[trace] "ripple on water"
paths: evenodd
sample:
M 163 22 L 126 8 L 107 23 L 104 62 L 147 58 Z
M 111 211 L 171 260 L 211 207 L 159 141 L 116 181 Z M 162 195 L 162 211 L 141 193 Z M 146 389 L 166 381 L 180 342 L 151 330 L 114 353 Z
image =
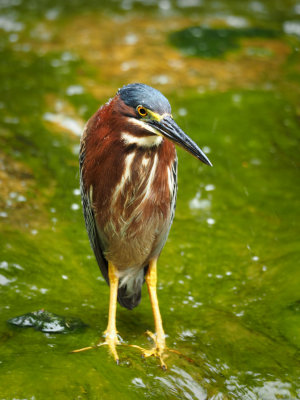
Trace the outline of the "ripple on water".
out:
M 268 400 L 275 400 L 279 399 L 297 400 L 297 398 L 293 395 L 291 390 L 292 388 L 290 382 L 284 382 L 278 379 L 276 380 L 263 381 L 263 380 L 259 374 L 255 374 L 254 375 L 252 371 L 248 371 L 248 374 L 253 376 L 254 382 L 253 387 L 247 387 L 241 383 L 239 377 L 235 376 L 232 376 L 224 382 L 230 395 L 232 394 L 236 399 L 238 394 L 244 399 L 255 400 L 259 399 Z
M 133 378 L 132 381 L 133 385 L 135 385 L 137 387 L 142 388 L 146 388 L 146 386 L 141 378 L 135 377 L 137 378 Z
M 195 380 L 193 378 L 189 373 L 182 369 L 174 366 L 171 370 L 171 374 L 165 377 L 156 377 L 155 379 L 159 381 L 163 387 L 164 387 L 170 392 L 175 394 L 175 398 L 179 398 L 177 394 L 182 393 L 182 398 L 191 400 L 195 399 L 200 400 L 207 400 L 207 395 L 206 390 Z

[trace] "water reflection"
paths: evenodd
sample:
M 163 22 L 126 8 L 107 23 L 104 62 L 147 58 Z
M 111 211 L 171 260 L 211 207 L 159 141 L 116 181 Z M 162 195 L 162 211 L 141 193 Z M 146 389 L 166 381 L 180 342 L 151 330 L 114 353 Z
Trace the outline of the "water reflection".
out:
M 189 201 L 189 206 L 191 210 L 201 210 L 210 209 L 211 207 L 211 201 L 208 199 L 201 199 L 201 193 L 202 192 L 198 191 L 193 199 Z
M 5 276 L 0 274 L 0 285 L 6 286 L 15 281 L 15 279 L 13 278 L 10 279 L 6 277 Z
M 5 16 L 0 16 L 0 29 L 4 30 L 6 32 L 19 32 L 23 30 L 24 28 L 24 24 L 15 20 L 12 15 L 7 15 Z
M 79 123 L 79 122 L 68 116 L 63 114 L 55 114 L 50 112 L 46 112 L 43 117 L 45 120 L 53 123 L 59 125 L 59 126 L 68 130 L 80 137 L 83 131 L 83 125 Z
M 300 37 L 300 22 L 298 21 L 285 21 L 283 25 L 283 29 L 285 33 L 292 35 L 296 35 L 296 36 Z

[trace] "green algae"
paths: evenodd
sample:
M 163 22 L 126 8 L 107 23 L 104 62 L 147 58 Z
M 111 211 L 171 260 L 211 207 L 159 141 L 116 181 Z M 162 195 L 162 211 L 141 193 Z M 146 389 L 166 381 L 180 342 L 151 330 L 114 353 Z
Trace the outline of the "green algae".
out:
M 216 29 L 198 26 L 189 27 L 181 31 L 172 33 L 170 36 L 170 40 L 171 44 L 179 48 L 186 55 L 210 58 L 224 56 L 229 51 L 237 50 L 240 46 L 240 40 L 247 38 L 266 38 L 271 39 L 278 38 L 279 34 L 277 31 L 269 29 L 253 27 L 254 28 L 241 28 L 237 29 L 223 28 L 216 28 Z M 257 54 L 265 55 L 267 54 L 261 52 Z
M 141 305 L 131 312 L 118 307 L 117 324 L 125 345 L 120 347 L 121 366 L 116 366 L 105 347 L 78 354 L 69 354 L 72 350 L 96 343 L 106 327 L 109 289 L 101 277 L 90 248 L 80 207 L 77 156 L 79 138 L 68 130 L 48 122 L 45 113 L 67 113 L 55 109 L 52 103 L 66 102 L 84 122 L 106 98 L 96 99 L 85 90 L 79 91 L 82 75 L 95 80 L 95 71 L 82 59 L 67 49 L 40 52 L 23 46 L 30 41 L 29 32 L 23 32 L 19 45 L 2 36 L 0 70 L 3 93 L 1 100 L 0 154 L 5 160 L 0 192 L 1 203 L 0 260 L 0 399 L 47 399 L 142 399 L 299 399 L 299 348 L 300 344 L 299 291 L 299 254 L 297 214 L 299 209 L 299 112 L 297 99 L 300 83 L 298 70 L 299 54 L 295 49 L 282 68 L 282 80 L 265 89 L 264 82 L 251 90 L 234 88 L 225 92 L 201 93 L 197 88 L 184 90 L 166 89 L 178 123 L 209 155 L 215 167 L 207 168 L 179 149 L 179 190 L 175 220 L 167 243 L 159 260 L 159 299 L 169 347 L 178 350 L 192 361 L 171 353 L 167 359 L 168 372 L 159 370 L 156 360 L 141 360 L 140 353 L 126 345 L 152 346 L 144 332 L 153 328 L 151 309 L 145 287 Z M 73 315 L 89 326 L 84 331 L 60 335 L 10 328 L 6 320 L 42 308 L 59 315 Z M 15 161 L 24 166 L 28 179 L 19 175 L 20 186 L 4 191 Z M 39 17 L 44 13 L 46 3 L 39 2 Z M 117 90 L 112 86 L 111 95 Z

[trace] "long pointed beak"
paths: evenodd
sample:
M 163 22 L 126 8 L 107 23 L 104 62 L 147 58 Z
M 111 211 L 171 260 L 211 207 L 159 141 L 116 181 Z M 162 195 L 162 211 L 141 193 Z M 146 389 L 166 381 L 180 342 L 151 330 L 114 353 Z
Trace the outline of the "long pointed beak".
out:
M 149 123 L 156 129 L 165 137 L 169 139 L 190 153 L 198 159 L 207 165 L 212 166 L 212 164 L 205 154 L 191 138 L 187 135 L 185 133 L 176 123 L 170 116 L 166 116 L 159 121 L 153 120 Z

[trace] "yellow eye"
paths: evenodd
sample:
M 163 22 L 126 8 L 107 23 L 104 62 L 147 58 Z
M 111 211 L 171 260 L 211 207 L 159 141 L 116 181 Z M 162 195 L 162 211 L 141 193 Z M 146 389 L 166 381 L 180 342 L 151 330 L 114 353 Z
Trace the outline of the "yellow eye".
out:
M 140 116 L 144 117 L 148 114 L 147 111 L 143 106 L 139 105 L 138 107 L 137 105 L 137 110 Z

